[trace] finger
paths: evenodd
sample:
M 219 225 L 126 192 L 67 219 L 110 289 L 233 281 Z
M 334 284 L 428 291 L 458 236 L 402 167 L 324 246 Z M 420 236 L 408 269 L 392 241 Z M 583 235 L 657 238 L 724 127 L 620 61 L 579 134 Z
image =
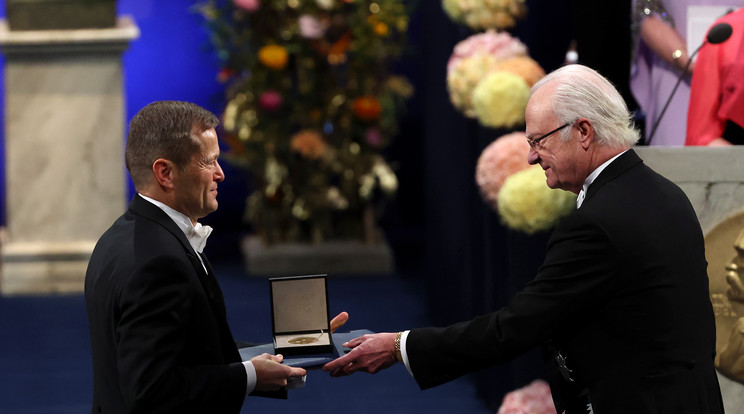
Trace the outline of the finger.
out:
M 335 377 L 339 377 L 348 376 L 342 369 L 338 369 L 330 372 L 330 376 Z
M 305 369 L 297 367 L 291 367 L 291 369 L 288 376 L 291 377 L 300 377 L 304 376 L 307 373 Z
M 330 328 L 331 332 L 333 332 L 343 325 L 348 321 L 349 317 L 348 313 L 344 311 L 340 313 L 330 321 Z
M 355 338 L 341 345 L 348 348 L 352 348 L 352 349 L 358 346 L 366 340 L 366 335 L 364 336 Z
M 357 361 L 353 361 L 348 364 L 342 367 L 342 369 L 345 374 L 346 375 L 350 375 L 359 370 L 359 365 L 355 362 Z
M 336 370 L 350 363 L 354 359 L 347 354 L 328 363 L 323 366 L 322 369 L 327 372 Z
M 271 360 L 276 361 L 274 362 L 281 363 L 283 360 L 283 356 L 282 354 L 279 354 L 271 356 Z

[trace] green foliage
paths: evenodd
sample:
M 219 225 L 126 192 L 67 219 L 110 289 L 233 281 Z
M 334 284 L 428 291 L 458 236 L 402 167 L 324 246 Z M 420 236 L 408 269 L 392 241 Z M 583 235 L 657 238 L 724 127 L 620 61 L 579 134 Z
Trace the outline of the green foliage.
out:
M 230 161 L 246 168 L 252 178 L 255 190 L 248 200 L 247 218 L 267 243 L 286 241 L 319 241 L 333 239 L 374 239 L 374 220 L 384 197 L 393 195 L 397 188 L 396 176 L 380 154 L 397 132 L 397 120 L 412 89 L 406 78 L 391 74 L 391 64 L 404 52 L 409 14 L 400 0 L 213 0 L 199 6 L 211 34 L 211 40 L 222 63 L 220 77 L 227 85 L 227 103 L 223 116 L 223 138 L 231 147 L 226 155 Z

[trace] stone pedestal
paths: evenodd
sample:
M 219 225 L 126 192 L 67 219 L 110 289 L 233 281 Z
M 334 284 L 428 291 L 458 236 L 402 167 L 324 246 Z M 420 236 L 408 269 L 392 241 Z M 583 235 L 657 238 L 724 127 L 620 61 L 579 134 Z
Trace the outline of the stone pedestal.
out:
M 725 148 L 690 147 L 680 148 L 666 148 L 654 147 L 636 148 L 637 152 L 647 165 L 679 185 L 688 196 L 697 214 L 706 238 L 706 255 L 709 265 L 708 270 L 711 295 L 725 296 L 724 265 L 737 254 L 733 247 L 735 239 L 741 228 L 741 214 L 744 210 L 744 168 L 741 163 L 744 158 L 744 145 Z M 721 386 L 726 414 L 744 414 L 744 383 L 718 373 Z M 721 348 L 721 342 L 729 337 L 731 328 L 727 324 L 726 317 L 716 308 L 717 337 L 719 353 Z M 629 209 L 633 202 L 643 202 L 643 200 L 629 200 Z M 720 240 L 719 234 L 723 234 L 727 240 Z M 726 229 L 730 224 L 738 228 Z M 741 312 L 737 317 L 744 317 Z
M 121 54 L 140 33 L 131 18 L 119 18 L 116 28 L 97 29 L 32 31 L 9 31 L 5 21 L 0 21 L 0 47 L 5 57 L 5 122 L 7 227 L 2 247 L 2 278 L 0 288 L 3 294 L 24 293 L 77 292 L 82 290 L 86 266 L 95 242 L 126 206 L 126 185 L 123 162 L 125 115 Z

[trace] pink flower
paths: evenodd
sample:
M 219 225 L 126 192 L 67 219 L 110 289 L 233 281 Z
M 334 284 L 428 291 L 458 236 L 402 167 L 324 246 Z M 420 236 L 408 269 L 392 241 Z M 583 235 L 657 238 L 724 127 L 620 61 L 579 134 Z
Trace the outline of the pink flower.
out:
M 527 386 L 511 392 L 506 395 L 497 414 L 556 414 L 556 410 L 552 399 L 552 395 L 548 384 L 541 380 L 536 380 Z
M 380 129 L 374 128 L 368 128 L 365 133 L 365 139 L 368 144 L 372 146 L 377 147 L 382 144 L 382 135 L 379 130 Z
M 514 132 L 498 138 L 484 149 L 478 160 L 476 168 L 476 180 L 482 196 L 489 205 L 496 208 L 499 190 L 508 177 L 517 172 L 530 167 L 527 161 L 529 150 L 529 146 L 526 141 L 526 135 L 522 132 Z
M 298 20 L 300 35 L 305 38 L 312 39 L 317 39 L 322 37 L 325 33 L 327 29 L 327 25 L 322 24 L 316 17 L 309 15 L 302 15 Z
M 283 102 L 283 97 L 279 92 L 272 90 L 267 90 L 262 92 L 258 99 L 259 107 L 263 110 L 267 112 L 275 112 L 279 110 Z
M 260 7 L 260 0 L 233 0 L 233 3 L 238 7 L 245 10 L 250 12 L 254 12 L 258 10 Z
M 458 43 L 455 47 L 447 64 L 448 72 L 463 59 L 478 54 L 487 54 L 501 60 L 527 54 L 527 47 L 518 39 L 505 32 L 498 32 L 490 30 L 485 32 L 472 35 Z

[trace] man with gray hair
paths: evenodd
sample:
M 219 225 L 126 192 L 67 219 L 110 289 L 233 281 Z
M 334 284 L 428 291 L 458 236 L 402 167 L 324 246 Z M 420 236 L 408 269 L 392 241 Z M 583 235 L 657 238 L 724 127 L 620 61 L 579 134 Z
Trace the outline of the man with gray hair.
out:
M 533 87 L 525 115 L 527 140 L 530 146 L 528 162 L 545 170 L 547 186 L 578 193 L 577 210 L 557 225 L 549 241 L 546 257 L 535 278 L 501 310 L 444 328 L 419 328 L 403 332 L 366 335 L 346 343 L 353 350 L 323 367 L 334 376 L 348 375 L 356 371 L 376 372 L 402 361 L 422 389 L 436 386 L 478 369 L 510 360 L 535 347 L 542 347 L 553 398 L 559 413 L 635 414 L 654 413 L 724 413 L 713 360 L 715 352 L 715 321 L 709 296 L 703 236 L 695 212 L 680 188 L 646 166 L 630 147 L 639 139 L 623 99 L 611 84 L 594 70 L 580 65 L 568 65 L 548 75 Z

